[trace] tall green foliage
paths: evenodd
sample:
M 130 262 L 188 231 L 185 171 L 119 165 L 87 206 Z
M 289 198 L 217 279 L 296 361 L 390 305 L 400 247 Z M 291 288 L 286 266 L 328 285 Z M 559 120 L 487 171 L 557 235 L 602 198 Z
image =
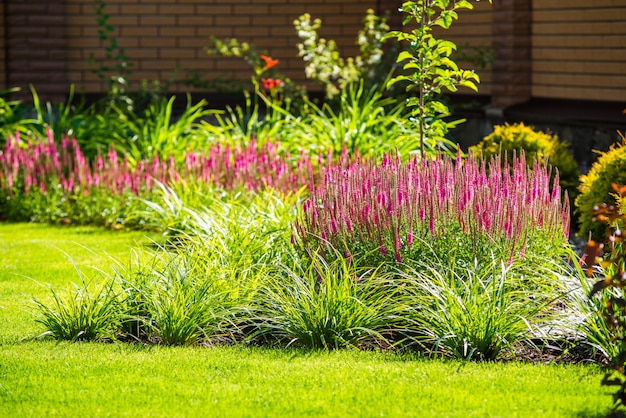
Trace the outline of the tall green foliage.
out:
M 19 100 L 15 100 L 11 99 L 10 95 L 19 91 L 19 88 L 12 88 L 0 91 L 0 146 L 4 146 L 9 135 L 14 135 L 18 133 L 22 135 L 30 135 L 36 126 L 37 120 L 25 116 L 26 109 Z
M 404 2 L 400 10 L 407 14 L 403 22 L 404 26 L 413 21 L 414 28 L 407 31 L 391 31 L 384 38 L 394 38 L 401 42 L 406 41 L 408 49 L 403 51 L 398 55 L 397 62 L 403 64 L 404 73 L 393 78 L 387 83 L 389 87 L 399 82 L 405 83 L 407 92 L 415 91 L 415 95 L 408 98 L 407 105 L 412 108 L 411 119 L 419 126 L 420 151 L 424 156 L 424 140 L 436 141 L 444 137 L 451 126 L 461 121 L 449 122 L 443 119 L 451 114 L 448 107 L 438 96 L 445 91 L 456 91 L 460 85 L 476 91 L 480 79 L 474 71 L 460 69 L 450 55 L 457 47 L 452 41 L 436 38 L 432 31 L 438 26 L 447 30 L 458 16 L 457 11 L 463 9 L 473 9 L 472 2 L 465 0 L 420 0 Z

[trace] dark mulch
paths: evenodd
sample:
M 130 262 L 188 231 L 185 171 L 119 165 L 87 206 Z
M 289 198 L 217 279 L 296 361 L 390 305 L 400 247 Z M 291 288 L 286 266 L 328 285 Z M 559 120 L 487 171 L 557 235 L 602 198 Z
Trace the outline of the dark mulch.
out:
M 547 342 L 541 341 L 532 341 L 516 347 L 514 361 L 525 361 L 533 363 L 552 363 L 567 364 L 594 363 L 602 365 L 606 364 L 606 359 L 591 346 L 583 342 L 561 341 L 551 341 Z

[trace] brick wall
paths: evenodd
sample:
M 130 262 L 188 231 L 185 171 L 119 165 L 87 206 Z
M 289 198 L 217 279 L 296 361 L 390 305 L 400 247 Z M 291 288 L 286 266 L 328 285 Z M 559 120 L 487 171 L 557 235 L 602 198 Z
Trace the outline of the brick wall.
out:
M 6 59 L 6 34 L 5 19 L 3 18 L 5 15 L 5 3 L 0 3 L 0 89 L 7 85 Z
M 6 69 L 7 73 L 5 77 L 6 87 L 13 87 L 18 86 L 22 88 L 22 94 L 18 98 L 29 98 L 28 85 L 33 84 L 37 90 L 42 92 L 42 100 L 63 100 L 68 92 L 68 85 L 65 73 L 65 18 L 63 0 L 22 0 L 5 2 L 6 42 L 7 51 L 6 60 Z
M 532 72 L 532 94 L 537 97 L 626 101 L 626 5 L 625 1 L 605 0 L 572 0 L 561 2 L 550 0 L 534 0 L 533 5 L 532 48 L 533 67 Z
M 475 2 L 475 10 L 461 12 L 459 20 L 442 35 L 460 45 L 495 47 L 495 61 L 492 66 L 478 70 L 481 79 L 480 94 L 492 94 L 494 106 L 505 107 L 532 97 L 611 100 L 626 100 L 626 4 L 612 0 L 573 0 L 566 2 L 547 0 L 496 0 L 492 6 L 487 1 Z M 116 30 L 112 35 L 125 50 L 133 65 L 131 81 L 168 79 L 177 68 L 185 70 L 195 69 L 206 72 L 205 79 L 231 77 L 243 80 L 250 79 L 251 69 L 242 60 L 207 56 L 204 50 L 212 34 L 220 38 L 234 37 L 249 42 L 281 61 L 279 70 L 295 81 L 314 89 L 318 87 L 304 80 L 302 60 L 297 57 L 297 38 L 291 22 L 305 11 L 323 20 L 321 36 L 336 40 L 344 57 L 357 55 L 355 39 L 367 9 L 393 11 L 392 25 L 399 29 L 401 16 L 397 11 L 403 0 L 152 0 L 105 0 L 109 22 Z M 4 88 L 19 86 L 28 94 L 28 85 L 32 83 L 45 100 L 63 100 L 72 82 L 80 92 L 103 93 L 107 83 L 96 76 L 86 62 L 91 54 L 101 63 L 105 55 L 104 45 L 99 39 L 93 0 L 5 0 L 0 8 L 5 17 L 3 58 L 0 63 Z M 179 83 L 172 90 L 183 91 L 189 88 Z
M 322 19 L 321 36 L 337 41 L 343 56 L 353 56 L 359 52 L 354 43 L 367 9 L 376 8 L 378 1 L 350 0 L 301 1 L 269 0 L 158 0 L 147 3 L 139 0 L 107 0 L 105 12 L 110 16 L 109 22 L 117 31 L 113 34 L 133 64 L 131 80 L 156 79 L 166 80 L 178 67 L 184 70 L 195 69 L 208 73 L 206 78 L 225 76 L 248 80 L 252 74 L 249 66 L 240 59 L 208 56 L 204 50 L 210 43 L 210 36 L 221 38 L 233 37 L 253 44 L 261 51 L 267 51 L 271 56 L 280 60 L 280 71 L 297 82 L 304 83 L 303 62 L 297 55 L 297 39 L 292 21 L 305 12 Z M 74 83 L 86 92 L 102 92 L 106 84 L 92 73 L 86 62 L 90 54 L 101 60 L 106 52 L 98 38 L 95 14 L 91 0 L 66 0 L 66 29 L 68 45 L 67 62 L 68 81 Z M 183 90 L 188 88 L 179 84 L 174 89 Z
M 531 0 L 502 0 L 494 2 L 493 21 L 491 28 L 495 53 L 495 59 L 493 63 L 493 85 L 492 106 L 501 109 L 527 101 L 531 96 L 531 4 Z

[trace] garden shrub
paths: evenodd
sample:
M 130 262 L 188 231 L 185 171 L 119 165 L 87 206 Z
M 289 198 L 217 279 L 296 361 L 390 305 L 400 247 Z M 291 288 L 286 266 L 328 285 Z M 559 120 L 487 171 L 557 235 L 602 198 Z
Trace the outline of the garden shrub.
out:
M 626 219 L 626 186 L 619 186 L 615 183 L 611 183 L 614 198 L 618 203 L 604 203 L 596 205 L 592 211 L 593 219 L 604 227 L 605 239 L 600 242 L 589 240 L 583 258 L 588 276 L 595 278 L 599 275 L 600 280 L 596 280 L 591 289 L 589 298 L 594 298 L 601 291 L 600 304 L 594 305 L 598 308 L 594 313 L 600 314 L 603 323 L 602 332 L 603 342 L 608 342 L 608 349 L 604 351 L 609 355 L 606 374 L 602 382 L 603 385 L 618 387 L 613 395 L 613 404 L 614 412 L 621 408 L 622 414 L 613 416 L 623 416 L 623 410 L 626 405 L 626 299 L 626 250 L 623 230 Z
M 406 107 L 403 102 L 387 97 L 375 86 L 368 89 L 361 83 L 341 90 L 337 95 L 341 100 L 341 108 L 335 109 L 330 103 L 324 103 L 320 106 L 307 99 L 307 113 L 291 124 L 292 128 L 288 133 L 288 137 L 281 141 L 283 145 L 288 144 L 293 148 L 303 147 L 311 153 L 317 152 L 327 154 L 337 159 L 344 153 L 374 158 L 386 152 L 397 151 L 404 158 L 409 158 L 419 147 L 412 124 L 404 118 Z M 427 143 L 426 153 L 430 155 L 455 149 L 456 144 L 442 139 L 435 144 Z
M 613 144 L 608 151 L 600 153 L 598 158 L 586 175 L 581 176 L 580 193 L 575 202 L 576 210 L 580 224 L 579 235 L 584 238 L 591 234 L 592 239 L 600 241 L 604 238 L 605 228 L 601 223 L 594 222 L 594 216 L 593 211 L 595 206 L 601 203 L 616 204 L 616 196 L 612 188 L 611 183 L 626 184 L 626 136 L 620 133 L 623 142 Z
M 560 188 L 567 192 L 571 200 L 575 199 L 579 182 L 579 172 L 577 164 L 574 158 L 567 148 L 567 144 L 559 140 L 557 135 L 535 130 L 530 126 L 520 123 L 510 124 L 506 123 L 502 125 L 496 125 L 493 132 L 482 139 L 480 143 L 469 149 L 477 154 L 482 153 L 483 157 L 488 159 L 495 155 L 506 153 L 509 164 L 515 155 L 519 155 L 522 149 L 525 153 L 528 166 L 532 165 L 533 160 L 537 158 L 542 162 L 547 161 L 550 165 L 558 170 Z

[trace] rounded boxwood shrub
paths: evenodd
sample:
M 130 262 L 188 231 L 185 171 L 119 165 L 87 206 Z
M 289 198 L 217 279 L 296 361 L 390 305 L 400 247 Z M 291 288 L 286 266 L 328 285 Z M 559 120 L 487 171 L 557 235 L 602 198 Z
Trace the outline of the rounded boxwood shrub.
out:
M 579 176 L 578 164 L 568 149 L 568 144 L 560 140 L 557 135 L 534 130 L 533 127 L 520 123 L 510 124 L 506 123 L 502 125 L 496 125 L 493 132 L 482 139 L 479 143 L 469 149 L 477 155 L 482 155 L 487 159 L 499 153 L 506 153 L 510 164 L 515 153 L 519 156 L 520 149 L 524 151 L 529 167 L 537 156 L 541 162 L 546 161 L 554 168 L 558 170 L 560 186 L 562 190 L 567 191 L 569 198 L 573 201 L 578 194 Z
M 586 237 L 591 233 L 591 238 L 597 241 L 602 241 L 606 234 L 605 227 L 602 223 L 593 221 L 593 206 L 603 203 L 615 204 L 616 200 L 615 192 L 612 187 L 613 182 L 619 186 L 626 185 L 626 135 L 620 133 L 623 142 L 614 144 L 605 152 L 601 152 L 598 158 L 586 175 L 581 176 L 580 193 L 575 201 L 576 211 L 579 217 L 579 236 Z

